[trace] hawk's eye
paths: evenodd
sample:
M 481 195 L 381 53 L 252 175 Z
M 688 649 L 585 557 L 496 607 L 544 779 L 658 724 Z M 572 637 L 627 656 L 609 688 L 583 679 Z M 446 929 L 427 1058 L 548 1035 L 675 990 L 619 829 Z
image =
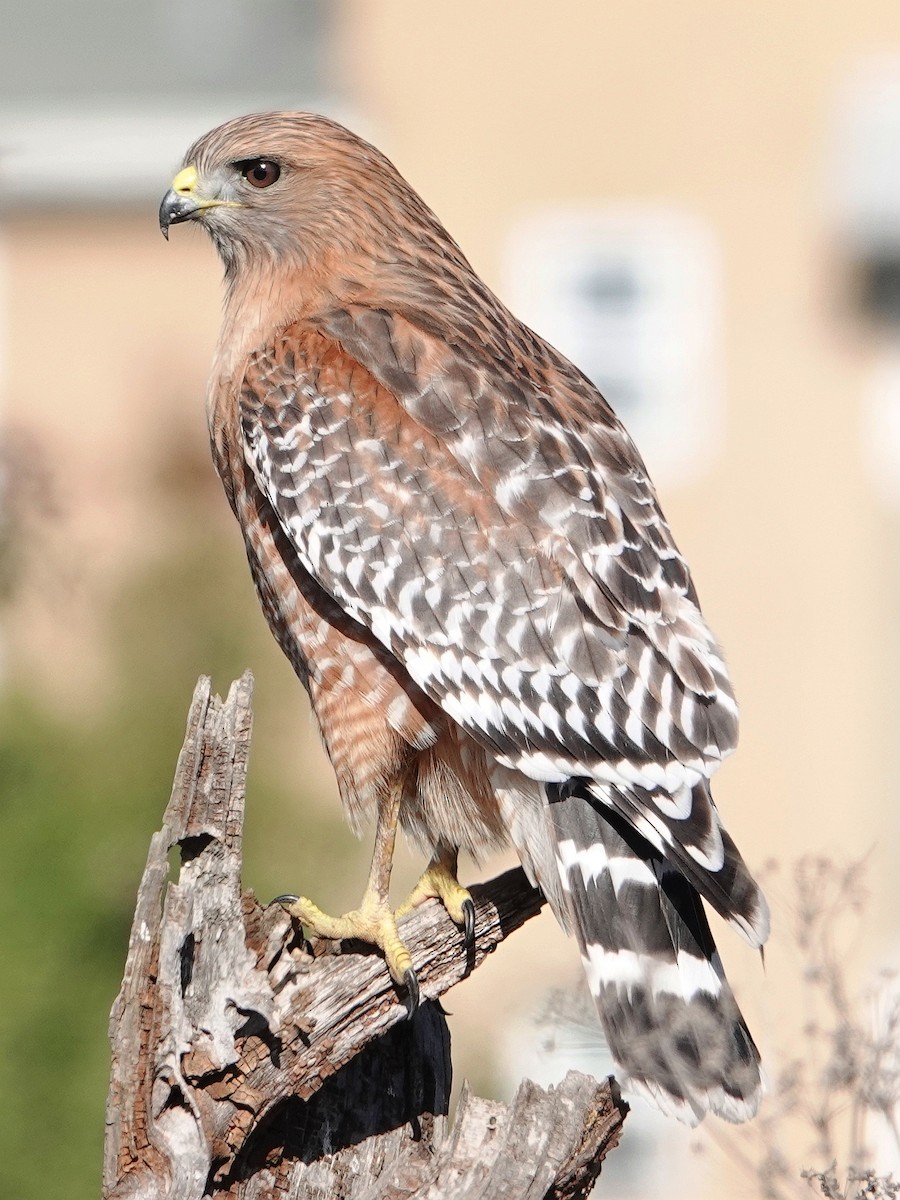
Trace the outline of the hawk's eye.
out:
M 253 159 L 239 164 L 242 175 L 252 187 L 263 189 L 272 185 L 280 178 L 281 168 L 276 162 L 265 159 Z

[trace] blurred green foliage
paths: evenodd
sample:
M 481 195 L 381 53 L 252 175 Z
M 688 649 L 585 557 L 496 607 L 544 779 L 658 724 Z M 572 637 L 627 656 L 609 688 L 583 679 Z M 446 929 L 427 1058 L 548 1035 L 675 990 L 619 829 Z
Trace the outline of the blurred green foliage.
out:
M 306 805 L 299 785 L 309 786 L 309 772 L 287 782 L 277 739 L 296 729 L 299 754 L 313 745 L 300 687 L 269 637 L 256 605 L 236 531 L 208 528 L 202 518 L 185 527 L 183 516 L 168 557 L 128 583 L 109 614 L 108 628 L 115 683 L 101 714 L 89 705 L 83 722 L 51 715 L 21 681 L 0 699 L 0 1059 L 0 1092 L 4 1099 L 4 1119 L 0 1123 L 0 1196 L 5 1200 L 74 1200 L 98 1196 L 108 1069 L 107 1020 L 121 978 L 136 892 L 152 832 L 159 827 L 169 793 L 191 694 L 199 673 L 209 673 L 220 693 L 249 665 L 257 672 L 256 724 L 248 787 L 248 824 L 251 828 L 244 878 L 264 896 L 302 885 L 332 903 L 336 893 L 346 901 L 365 869 L 354 860 L 365 854 L 343 826 L 338 805 Z M 347 861 L 347 878 L 334 881 L 336 856 Z

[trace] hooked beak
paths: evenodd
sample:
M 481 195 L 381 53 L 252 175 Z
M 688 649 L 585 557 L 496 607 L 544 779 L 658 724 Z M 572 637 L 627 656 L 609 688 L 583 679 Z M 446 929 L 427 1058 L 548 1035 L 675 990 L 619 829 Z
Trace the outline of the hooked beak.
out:
M 169 190 L 164 197 L 159 210 L 159 219 L 160 229 L 166 239 L 171 225 L 194 219 L 207 209 L 220 206 L 241 207 L 238 202 L 202 195 L 199 190 L 199 174 L 192 164 L 181 170 L 175 177 Z

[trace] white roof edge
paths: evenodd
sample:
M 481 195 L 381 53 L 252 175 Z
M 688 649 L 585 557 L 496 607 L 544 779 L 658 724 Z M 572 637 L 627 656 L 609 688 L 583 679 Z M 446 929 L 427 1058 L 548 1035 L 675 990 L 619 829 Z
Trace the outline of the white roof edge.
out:
M 243 112 L 263 111 L 275 107 L 269 98 L 238 95 L 230 99 L 186 102 L 176 109 L 127 104 L 44 108 L 0 106 L 0 204 L 7 210 L 28 205 L 80 205 L 111 201 L 140 203 L 159 195 L 160 187 L 178 167 L 188 146 L 210 128 Z M 353 126 L 354 115 L 332 99 L 305 97 L 295 107 L 323 113 Z

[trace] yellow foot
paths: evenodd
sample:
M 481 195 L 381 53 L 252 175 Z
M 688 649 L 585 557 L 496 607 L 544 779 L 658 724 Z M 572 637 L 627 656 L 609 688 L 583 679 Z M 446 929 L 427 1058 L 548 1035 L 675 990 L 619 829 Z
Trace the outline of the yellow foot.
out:
M 419 988 L 409 951 L 400 937 L 397 928 L 397 916 L 384 901 L 367 892 L 359 908 L 336 917 L 326 914 L 307 898 L 285 895 L 277 897 L 275 902 L 283 903 L 296 919 L 315 936 L 331 940 L 355 939 L 376 946 L 382 950 L 392 979 L 407 989 L 407 1009 L 411 1015 L 419 1005 Z
M 440 899 L 453 922 L 464 928 L 466 947 L 473 946 L 474 940 L 475 906 L 470 892 L 460 884 L 456 876 L 455 856 L 453 861 L 442 860 L 434 861 L 427 868 L 407 898 L 395 912 L 398 917 L 405 915 L 417 906 L 432 898 Z

